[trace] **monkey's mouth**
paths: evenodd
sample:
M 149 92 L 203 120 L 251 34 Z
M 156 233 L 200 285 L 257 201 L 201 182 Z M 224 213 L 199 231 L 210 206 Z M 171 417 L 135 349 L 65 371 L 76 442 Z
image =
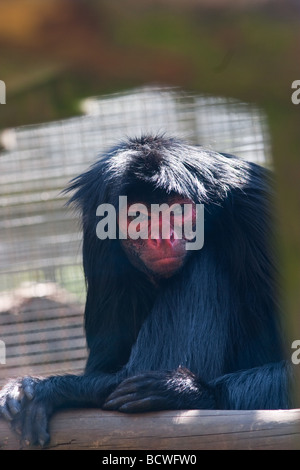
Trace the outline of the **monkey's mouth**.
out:
M 155 267 L 155 270 L 162 269 L 166 271 L 172 270 L 172 271 L 177 269 L 181 266 L 183 262 L 185 257 L 183 256 L 175 256 L 171 257 L 165 257 L 149 260 L 147 264 L 152 267 Z
M 184 257 L 182 256 L 178 256 L 174 257 L 164 257 L 151 260 L 152 263 L 169 263 L 173 262 L 177 263 L 181 261 Z

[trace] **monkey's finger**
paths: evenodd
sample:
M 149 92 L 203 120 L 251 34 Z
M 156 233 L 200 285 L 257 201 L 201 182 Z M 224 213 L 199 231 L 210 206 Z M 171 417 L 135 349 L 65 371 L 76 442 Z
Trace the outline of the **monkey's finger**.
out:
M 106 401 L 127 395 L 131 394 L 144 392 L 147 391 L 149 396 L 149 391 L 154 390 L 158 390 L 160 382 L 153 377 L 145 378 L 145 376 L 137 376 L 132 378 L 124 380 L 109 396 Z
M 24 420 L 22 424 L 22 440 L 21 438 L 22 445 L 29 446 L 35 444 L 35 439 L 33 436 L 33 426 L 31 422 L 30 417 L 27 416 Z
M 0 415 L 5 419 L 8 421 L 12 421 L 13 417 L 8 408 L 7 404 L 5 403 L 4 405 L 0 406 Z
M 149 380 L 155 381 L 159 380 L 163 377 L 166 377 L 169 372 L 167 371 L 150 371 L 152 372 L 147 372 L 132 376 L 127 378 L 123 380 L 119 386 L 121 386 L 124 384 L 139 383 L 137 382 Z
M 36 439 L 40 446 L 41 445 L 43 447 L 49 443 L 50 439 L 50 435 L 47 428 L 48 428 L 47 418 L 43 418 L 40 422 L 38 420 L 35 425 L 36 427 L 35 433 L 36 431 Z
M 9 410 L 12 416 L 14 416 L 18 414 L 21 410 L 21 404 L 19 400 L 13 397 L 8 397 L 6 403 Z
M 16 419 L 15 417 L 11 423 L 11 426 L 14 431 L 19 435 L 21 436 L 22 434 L 22 422 L 20 416 L 20 414 Z
M 34 389 L 35 381 L 30 377 L 25 377 L 22 382 L 22 386 L 25 394 L 28 399 L 31 401 L 34 396 Z
M 50 436 L 48 430 L 48 418 L 45 406 L 41 403 L 36 403 L 33 407 L 32 419 L 31 422 L 33 430 L 34 443 L 39 444 L 42 446 L 46 445 L 50 441 Z
M 105 410 L 118 410 L 127 403 L 130 402 L 134 402 L 139 400 L 142 398 L 140 394 L 132 393 L 128 394 L 116 397 L 112 399 L 109 396 L 108 400 L 104 403 L 103 408 Z
M 119 407 L 118 411 L 128 413 L 134 413 L 152 411 L 156 411 L 164 409 L 168 409 L 164 406 L 164 400 L 159 396 L 148 396 L 148 397 L 138 400 L 134 401 L 130 401 Z
M 128 385 L 126 384 L 122 384 L 116 388 L 108 397 L 105 402 L 106 403 L 113 400 L 117 399 L 126 395 L 132 394 L 136 393 L 139 389 L 140 388 L 136 385 L 138 384 L 132 384 Z
M 27 446 L 32 445 L 39 445 L 44 446 L 49 442 L 50 438 L 47 427 L 48 427 L 47 418 L 44 413 L 34 412 L 37 410 L 31 410 L 27 414 L 26 418 L 23 422 L 22 433 L 22 441 L 23 445 Z

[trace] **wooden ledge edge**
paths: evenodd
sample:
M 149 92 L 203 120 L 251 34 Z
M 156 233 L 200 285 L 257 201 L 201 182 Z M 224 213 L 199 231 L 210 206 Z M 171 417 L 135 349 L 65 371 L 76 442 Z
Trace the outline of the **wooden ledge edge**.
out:
M 89 450 L 93 449 L 102 450 L 206 450 L 255 449 L 300 450 L 300 409 L 284 410 L 265 410 L 237 411 L 219 410 L 215 411 L 203 410 L 165 411 L 161 412 L 137 414 L 127 414 L 116 412 L 108 412 L 97 409 L 71 409 L 58 412 L 52 417 L 50 424 L 51 442 L 43 449 L 52 450 Z M 30 447 L 22 447 L 19 441 L 19 437 L 11 431 L 8 423 L 0 418 L 0 450 L 42 449 L 38 446 Z

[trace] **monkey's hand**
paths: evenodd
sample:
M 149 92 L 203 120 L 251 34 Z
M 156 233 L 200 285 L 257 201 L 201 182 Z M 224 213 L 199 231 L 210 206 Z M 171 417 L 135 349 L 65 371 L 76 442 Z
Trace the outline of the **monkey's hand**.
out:
M 26 377 L 24 378 L 12 380 L 5 385 L 0 392 L 0 416 L 11 422 L 11 426 L 17 433 L 21 435 L 21 442 L 26 445 L 35 444 L 45 445 L 49 441 L 48 424 L 48 420 L 52 412 L 52 407 L 46 400 L 42 398 L 40 391 L 43 380 L 42 378 Z
M 181 367 L 174 371 L 157 371 L 145 373 L 125 379 L 108 397 L 103 405 L 103 409 L 108 410 L 118 410 L 124 412 L 141 412 L 174 409 L 215 409 L 215 402 L 213 392 L 208 385 L 205 384 L 187 369 Z

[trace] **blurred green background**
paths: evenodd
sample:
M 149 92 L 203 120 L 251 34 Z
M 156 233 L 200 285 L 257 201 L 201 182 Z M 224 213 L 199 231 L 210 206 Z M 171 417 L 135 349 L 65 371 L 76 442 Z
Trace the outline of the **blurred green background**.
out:
M 175 0 L 145 1 L 131 0 L 48 0 L 44 2 L 37 0 L 0 0 L 0 67 L 1 79 L 7 83 L 7 104 L 0 114 L 0 127 L 12 126 L 51 120 L 73 115 L 79 112 L 78 103 L 82 97 L 118 91 L 145 83 L 165 83 L 196 91 L 236 97 L 242 100 L 259 102 L 271 107 L 289 105 L 291 82 L 299 77 L 299 23 L 300 7 L 298 1 L 275 1 Z

